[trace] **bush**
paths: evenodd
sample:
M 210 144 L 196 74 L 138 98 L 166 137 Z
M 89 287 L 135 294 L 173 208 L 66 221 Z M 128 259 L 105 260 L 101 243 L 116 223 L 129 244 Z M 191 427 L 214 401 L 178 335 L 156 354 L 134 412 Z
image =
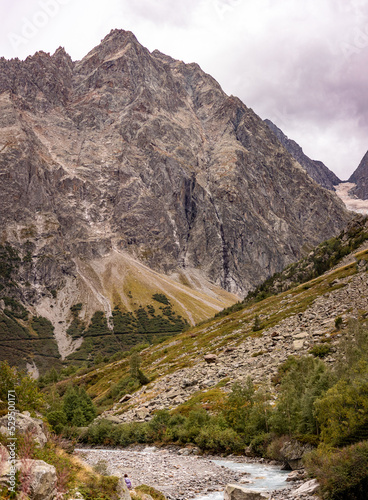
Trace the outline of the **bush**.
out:
M 166 497 L 160 492 L 154 488 L 150 486 L 144 485 L 146 484 L 142 484 L 136 487 L 135 486 L 135 491 L 139 493 L 144 493 L 142 494 L 150 495 L 153 499 L 154 500 L 166 500 Z
M 322 358 L 328 355 L 331 351 L 331 347 L 327 344 L 320 344 L 313 346 L 308 352 L 316 357 Z
M 250 448 L 252 452 L 255 456 L 259 456 L 266 457 L 268 452 L 268 448 L 271 443 L 272 439 L 272 438 L 271 434 L 267 433 L 261 433 L 254 437 L 250 443 Z
M 62 410 L 57 410 L 55 411 L 50 411 L 47 415 L 47 419 L 50 424 L 55 432 L 55 433 L 60 434 L 63 428 L 67 423 L 67 418 L 65 414 Z
M 333 451 L 326 448 L 322 448 L 310 454 L 305 461 L 308 472 L 315 477 L 316 477 L 320 485 L 323 498 L 330 500 L 364 500 L 367 498 L 368 484 L 368 441 L 350 446 L 337 451 Z
M 215 452 L 223 452 L 227 453 L 232 452 L 241 452 L 244 448 L 244 442 L 235 430 L 230 428 L 222 428 L 220 425 L 212 424 L 200 430 L 194 442 L 204 451 Z
M 42 411 L 45 404 L 44 397 L 38 387 L 37 382 L 26 375 L 20 372 L 14 367 L 10 367 L 6 361 L 0 363 L 0 408 L 8 398 L 8 391 L 13 390 L 15 391 L 17 411 Z
M 89 427 L 87 435 L 83 438 L 92 444 L 106 444 L 104 445 L 114 444 L 111 440 L 113 432 L 113 426 L 112 422 L 105 419 L 103 419 L 95 424 L 93 424 Z
M 118 498 L 116 491 L 117 489 L 119 478 L 114 476 L 90 476 L 83 485 L 79 485 L 79 490 L 85 500 L 117 500 Z
M 159 410 L 152 419 L 148 422 L 148 436 L 151 440 L 155 440 L 159 441 L 163 439 L 166 431 L 166 429 L 170 420 L 170 413 L 166 410 Z
M 340 330 L 342 325 L 343 321 L 341 316 L 340 316 L 335 319 L 335 328 L 338 330 Z
M 262 325 L 260 319 L 258 315 L 256 315 L 254 319 L 254 323 L 252 329 L 254 332 L 259 331 L 262 329 Z

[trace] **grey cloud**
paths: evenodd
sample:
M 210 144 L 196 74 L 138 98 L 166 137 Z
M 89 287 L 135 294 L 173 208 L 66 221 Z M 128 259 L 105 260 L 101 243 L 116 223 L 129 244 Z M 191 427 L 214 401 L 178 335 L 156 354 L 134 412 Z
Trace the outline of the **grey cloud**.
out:
M 146 19 L 158 25 L 168 24 L 174 26 L 182 27 L 187 26 L 192 20 L 197 8 L 201 2 L 197 0 L 187 0 L 180 2 L 174 2 L 171 0 L 162 0 L 159 2 L 152 0 L 129 1 L 125 2 L 125 7 L 133 14 L 142 19 Z

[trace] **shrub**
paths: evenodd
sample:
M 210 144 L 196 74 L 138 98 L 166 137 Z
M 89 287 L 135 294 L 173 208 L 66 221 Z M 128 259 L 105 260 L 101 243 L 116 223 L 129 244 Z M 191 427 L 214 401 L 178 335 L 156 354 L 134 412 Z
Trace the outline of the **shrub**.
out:
M 87 435 L 84 437 L 89 443 L 94 444 L 116 444 L 111 442 L 111 439 L 113 427 L 113 423 L 105 419 L 103 419 L 95 424 L 93 424 L 89 427 Z
M 267 433 L 260 433 L 253 438 L 250 443 L 250 448 L 252 452 L 255 456 L 263 456 L 263 457 L 267 456 L 268 448 L 272 440 L 272 438 L 271 434 Z
M 152 295 L 152 298 L 157 301 L 166 305 L 169 305 L 170 303 L 168 298 L 164 294 L 160 293 L 157 293 Z
M 254 319 L 254 323 L 252 329 L 254 332 L 259 331 L 263 328 L 262 327 L 260 319 L 258 315 L 256 315 Z
M 340 330 L 342 325 L 343 321 L 341 316 L 340 316 L 335 319 L 335 328 L 338 330 Z
M 331 351 L 331 347 L 327 344 L 320 344 L 313 346 L 308 352 L 316 357 L 322 358 L 328 355 Z
M 160 492 L 154 488 L 153 487 L 143 484 L 136 487 L 135 486 L 135 491 L 139 493 L 144 493 L 142 494 L 150 495 L 153 499 L 154 500 L 166 500 L 166 497 Z
M 195 442 L 203 451 L 218 452 L 238 452 L 244 450 L 244 442 L 236 431 L 230 428 L 223 428 L 219 425 L 210 425 L 201 429 L 196 437 Z
M 91 475 L 85 482 L 85 483 L 79 486 L 79 490 L 85 500 L 117 500 L 118 497 L 116 492 L 118 484 L 119 478 L 114 476 L 97 476 Z
M 348 499 L 357 500 L 364 500 L 367 498 L 368 484 L 368 441 L 366 441 L 335 451 L 324 447 L 312 452 L 306 459 L 306 467 L 309 473 L 317 478 L 320 485 L 323 498 L 330 500 L 344 500 Z
M 57 410 L 53 411 L 50 411 L 47 415 L 47 419 L 50 424 L 55 432 L 58 434 L 60 433 L 67 422 L 67 418 L 65 414 L 62 410 Z
M 40 391 L 38 387 L 37 382 L 28 376 L 21 373 L 14 367 L 10 367 L 6 361 L 0 363 L 0 401 L 5 402 L 8 397 L 8 390 L 14 390 L 16 398 L 16 406 L 18 411 L 42 411 L 44 407 L 45 403 L 43 394 Z

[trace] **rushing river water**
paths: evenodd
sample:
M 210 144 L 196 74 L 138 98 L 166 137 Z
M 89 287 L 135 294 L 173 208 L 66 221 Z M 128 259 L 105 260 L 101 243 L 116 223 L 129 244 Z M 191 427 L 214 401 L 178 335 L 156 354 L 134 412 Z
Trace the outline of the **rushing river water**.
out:
M 287 485 L 286 480 L 289 471 L 283 471 L 277 466 L 266 465 L 258 463 L 239 463 L 228 460 L 213 460 L 213 462 L 220 466 L 225 467 L 231 470 L 239 472 L 245 472 L 250 474 L 249 478 L 250 484 L 242 484 L 243 487 L 249 487 L 249 489 L 260 491 L 270 491 L 283 488 Z M 210 494 L 202 496 L 196 496 L 194 500 L 224 500 L 224 492 L 215 492 Z

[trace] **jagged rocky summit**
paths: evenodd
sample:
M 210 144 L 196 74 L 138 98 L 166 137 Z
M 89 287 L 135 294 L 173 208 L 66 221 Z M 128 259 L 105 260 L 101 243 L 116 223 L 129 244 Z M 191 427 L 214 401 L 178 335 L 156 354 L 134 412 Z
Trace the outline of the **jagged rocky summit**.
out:
M 355 183 L 356 185 L 350 192 L 350 194 L 354 195 L 358 198 L 365 200 L 368 199 L 368 151 L 364 156 L 359 165 L 347 182 Z
M 304 153 L 302 148 L 293 140 L 288 138 L 272 121 L 266 119 L 265 122 L 272 131 L 287 150 L 299 163 L 306 171 L 310 177 L 323 187 L 330 190 L 334 190 L 334 186 L 338 185 L 341 181 L 323 162 L 311 159 Z
M 66 303 L 82 299 L 86 289 L 101 301 L 104 290 L 101 284 L 108 274 L 108 266 L 95 265 L 92 272 L 86 265 L 114 254 L 114 275 L 124 276 L 124 270 L 117 271 L 120 253 L 157 271 L 170 275 L 193 287 L 199 286 L 202 278 L 232 292 L 242 295 L 266 278 L 298 258 L 316 244 L 340 231 L 350 217 L 337 197 L 315 183 L 258 116 L 236 97 L 226 95 L 216 81 L 196 64 L 185 64 L 157 51 L 150 52 L 140 44 L 132 33 L 114 29 L 102 42 L 81 60 L 74 62 L 61 47 L 52 55 L 40 51 L 24 61 L 0 59 L 0 162 L 2 202 L 0 212 L 3 242 L 10 241 L 33 266 L 20 280 L 18 293 L 23 301 L 38 304 L 56 290 Z M 106 296 L 106 302 L 119 302 L 119 293 L 111 289 Z M 47 303 L 40 312 L 51 318 Z

